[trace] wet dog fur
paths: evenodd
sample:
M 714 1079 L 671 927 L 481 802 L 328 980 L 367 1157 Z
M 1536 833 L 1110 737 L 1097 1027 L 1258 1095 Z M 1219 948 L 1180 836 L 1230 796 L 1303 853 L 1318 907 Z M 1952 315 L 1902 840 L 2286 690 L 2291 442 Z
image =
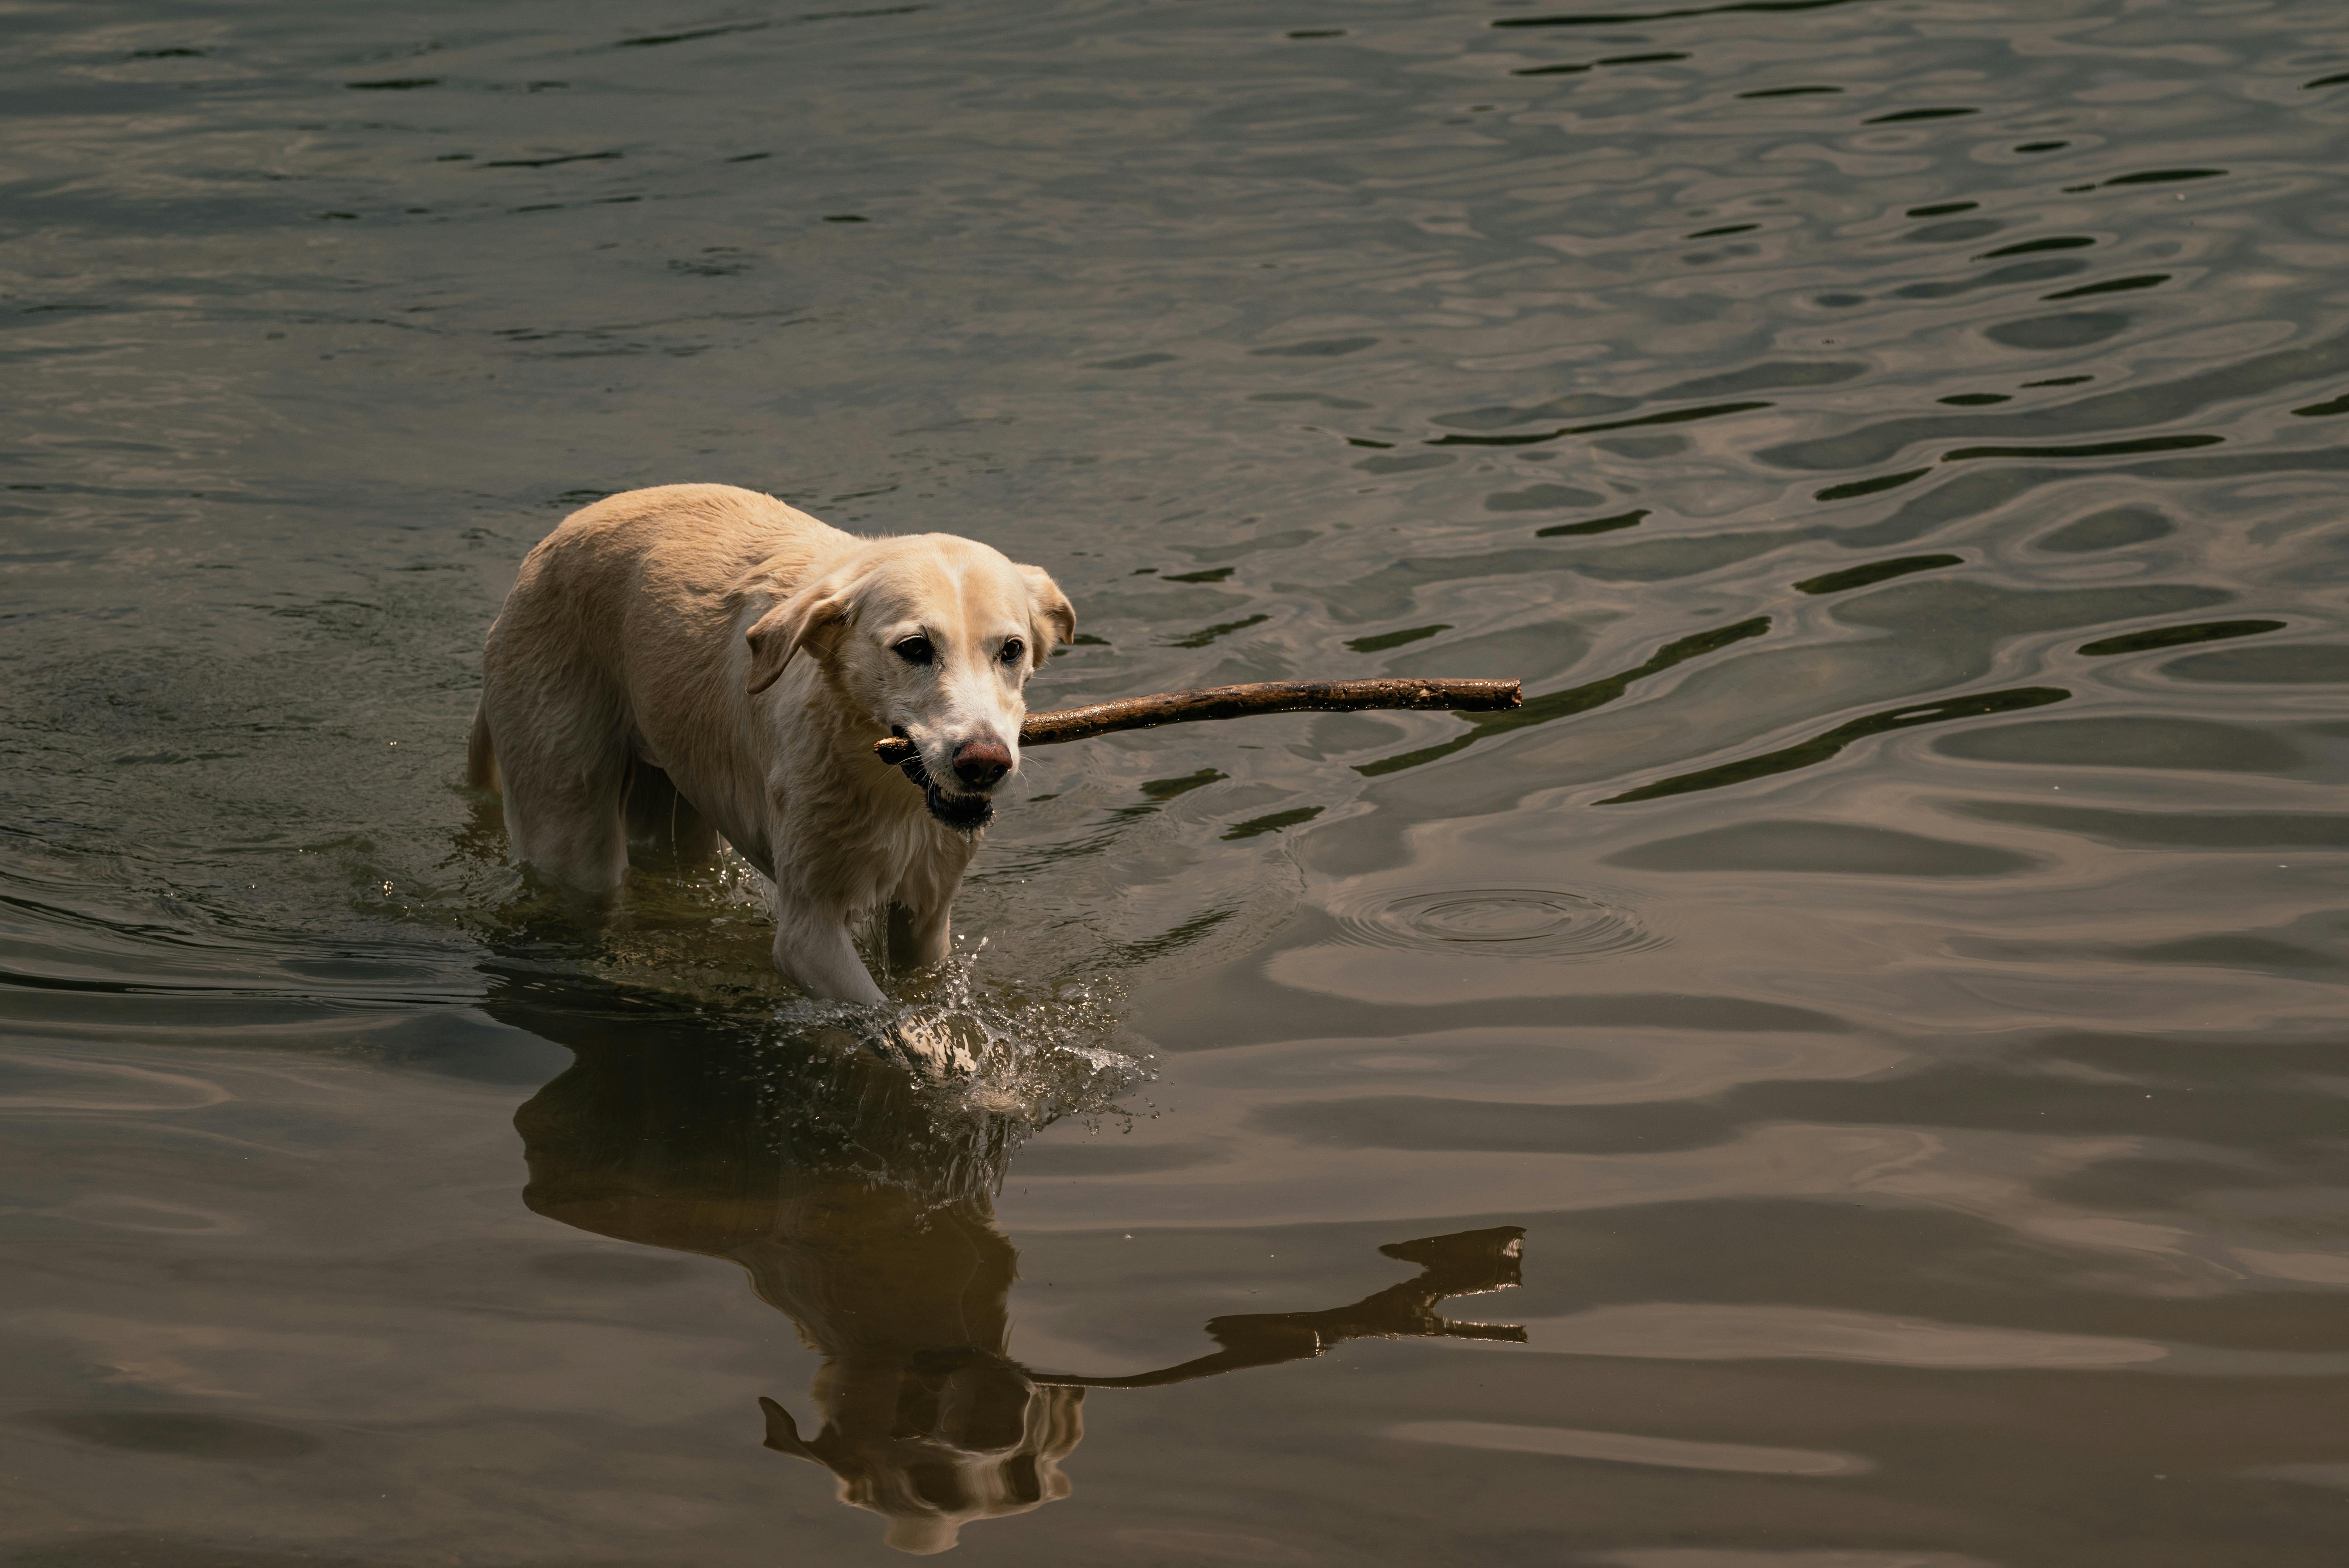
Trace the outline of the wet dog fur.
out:
M 945 533 L 868 539 L 847 534 L 764 494 L 718 485 L 677 485 L 616 494 L 574 514 L 529 553 L 486 642 L 484 686 L 469 746 L 469 781 L 501 790 L 515 854 L 543 879 L 588 895 L 616 893 L 628 866 L 630 828 L 657 829 L 688 861 L 715 855 L 723 837 L 771 882 L 776 965 L 785 976 L 820 998 L 868 1003 L 883 999 L 850 937 L 853 922 L 885 907 L 904 958 L 926 967 L 948 952 L 951 904 L 1000 783 L 1018 770 L 1025 681 L 1075 629 L 1073 608 L 1050 575 L 975 542 Z M 873 744 L 894 733 L 916 743 L 903 774 L 874 760 Z

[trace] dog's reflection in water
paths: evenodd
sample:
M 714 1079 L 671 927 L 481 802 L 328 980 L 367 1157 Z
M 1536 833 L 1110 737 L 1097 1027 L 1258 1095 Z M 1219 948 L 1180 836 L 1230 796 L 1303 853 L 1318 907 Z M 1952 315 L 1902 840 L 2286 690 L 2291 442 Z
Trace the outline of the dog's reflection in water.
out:
M 534 1212 L 608 1238 L 732 1259 L 823 1357 L 804 1428 L 777 1399 L 762 1398 L 767 1446 L 831 1470 L 843 1501 L 885 1516 L 888 1544 L 916 1554 L 949 1550 L 966 1522 L 1027 1511 L 1071 1491 L 1061 1466 L 1083 1436 L 1081 1405 L 1086 1387 L 1145 1387 L 1317 1356 L 1338 1343 L 1364 1336 L 1436 1336 L 1523 1340 L 1522 1328 L 1448 1322 L 1433 1310 L 1442 1299 L 1517 1284 L 1519 1229 L 1502 1227 L 1399 1243 L 1380 1250 L 1422 1267 L 1420 1276 L 1338 1309 L 1217 1318 L 1206 1326 L 1218 1351 L 1154 1373 L 1104 1377 L 1033 1373 L 1008 1357 L 1008 1299 L 1018 1255 L 994 1222 L 992 1199 L 1019 1128 L 999 1116 L 950 1105 L 895 1064 L 845 1043 L 736 1051 L 682 1047 L 678 1042 L 595 1043 L 542 1013 L 518 1022 L 573 1047 L 578 1059 L 517 1113 L 531 1174 L 524 1199 Z

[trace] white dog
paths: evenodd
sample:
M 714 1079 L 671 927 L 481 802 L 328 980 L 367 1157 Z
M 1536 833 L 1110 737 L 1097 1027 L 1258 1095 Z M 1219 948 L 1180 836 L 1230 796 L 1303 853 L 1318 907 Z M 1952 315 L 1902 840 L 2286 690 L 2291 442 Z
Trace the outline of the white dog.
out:
M 484 689 L 471 734 L 469 781 L 502 790 L 517 857 L 556 883 L 603 895 L 622 883 L 631 837 L 666 836 L 690 857 L 715 854 L 720 834 L 773 883 L 776 967 L 817 997 L 866 1003 L 883 999 L 851 941 L 851 922 L 887 906 L 894 953 L 926 967 L 948 952 L 950 906 L 1000 782 L 1018 769 L 1026 679 L 1075 628 L 1073 609 L 1049 574 L 969 540 L 940 534 L 862 540 L 762 494 L 719 485 L 679 485 L 616 494 L 569 517 L 531 552 L 487 639 Z M 912 739 L 919 755 L 900 772 L 875 760 L 874 744 L 893 733 Z

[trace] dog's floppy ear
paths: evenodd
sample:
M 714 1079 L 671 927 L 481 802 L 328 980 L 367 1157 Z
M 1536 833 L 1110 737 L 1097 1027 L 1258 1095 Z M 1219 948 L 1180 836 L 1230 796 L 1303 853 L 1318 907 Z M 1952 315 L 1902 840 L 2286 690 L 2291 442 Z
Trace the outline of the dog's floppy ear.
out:
M 1050 574 L 1038 566 L 1023 565 L 1018 567 L 1029 585 L 1031 608 L 1032 639 L 1035 667 L 1040 668 L 1057 644 L 1073 643 L 1076 633 L 1076 617 L 1072 605 Z
M 749 628 L 746 636 L 750 652 L 748 690 L 753 694 L 761 693 L 778 679 L 793 655 L 804 649 L 828 657 L 848 621 L 849 602 L 834 584 L 821 583 L 807 586 L 779 603 Z

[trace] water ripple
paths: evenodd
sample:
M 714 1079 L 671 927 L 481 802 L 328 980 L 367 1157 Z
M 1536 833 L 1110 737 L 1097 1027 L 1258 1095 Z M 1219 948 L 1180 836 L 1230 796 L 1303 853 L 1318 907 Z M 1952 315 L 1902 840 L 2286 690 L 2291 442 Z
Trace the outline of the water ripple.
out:
M 1377 902 L 1333 907 L 1341 931 L 1351 939 L 1375 945 L 1417 950 L 1437 944 L 1460 953 L 1502 957 L 1594 961 L 1663 946 L 1671 938 L 1648 929 L 1632 911 L 1601 891 L 1462 887 L 1441 884 L 1381 896 Z

